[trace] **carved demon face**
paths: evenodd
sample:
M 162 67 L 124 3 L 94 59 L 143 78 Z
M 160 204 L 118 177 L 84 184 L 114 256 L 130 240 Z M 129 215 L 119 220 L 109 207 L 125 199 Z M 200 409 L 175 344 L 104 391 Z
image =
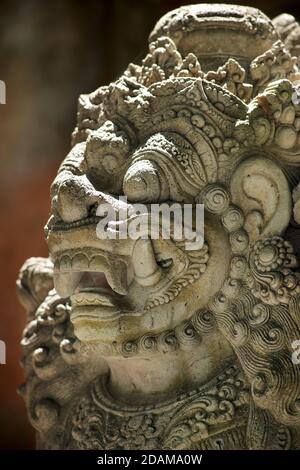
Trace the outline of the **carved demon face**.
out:
M 120 215 L 125 206 L 129 213 L 133 203 L 144 203 L 149 210 L 149 221 L 152 203 L 164 203 L 167 208 L 177 201 L 183 208 L 185 202 L 195 205 L 194 196 L 199 192 L 197 180 L 189 184 L 189 170 L 197 163 L 192 145 L 175 132 L 155 133 L 142 143 L 131 149 L 126 134 L 110 121 L 106 121 L 100 128 L 89 136 L 86 145 L 79 144 L 71 154 L 77 158 L 81 173 L 75 174 L 65 166 L 53 186 L 53 215 L 49 223 L 49 245 L 54 264 L 55 287 L 62 297 L 70 297 L 72 307 L 71 320 L 75 327 L 75 334 L 83 341 L 95 341 L 109 345 L 119 346 L 136 338 L 157 335 L 164 331 L 172 337 L 172 330 L 177 329 L 179 334 L 190 335 L 187 321 L 198 311 L 205 311 L 209 298 L 219 290 L 225 281 L 231 256 L 230 242 L 221 221 L 209 212 L 205 216 L 204 244 L 190 250 L 184 237 L 175 240 L 171 230 L 170 237 L 163 237 L 162 228 L 163 221 L 159 222 L 159 238 L 155 239 L 140 236 L 133 240 L 129 235 L 119 239 L 98 239 L 97 228 L 102 219 L 97 214 L 101 205 L 107 205 L 112 208 L 113 214 Z M 217 205 L 226 194 L 218 194 L 218 188 L 212 188 Z M 203 138 L 198 144 L 208 151 L 210 147 Z M 118 195 L 127 196 L 127 204 L 119 200 Z M 128 225 L 136 221 L 129 216 Z
M 201 439 L 201 429 L 215 428 L 215 419 L 220 419 L 222 430 L 231 426 L 237 406 L 250 405 L 247 434 L 248 448 L 268 448 L 265 428 L 271 429 L 268 439 L 283 449 L 283 435 L 290 436 L 287 429 L 270 424 L 274 419 L 282 425 L 296 428 L 299 448 L 300 370 L 292 362 L 293 345 L 300 337 L 300 275 L 294 248 L 299 241 L 299 187 L 295 194 L 294 221 L 292 209 L 292 189 L 299 182 L 300 130 L 300 101 L 296 86 L 300 76 L 296 58 L 291 56 L 294 24 L 288 25 L 290 18 L 279 18 L 277 26 L 260 12 L 242 7 L 201 4 L 180 9 L 162 19 L 152 33 L 148 54 L 139 66 L 131 64 L 118 81 L 79 98 L 78 125 L 73 135 L 73 147 L 61 166 L 51 189 L 51 214 L 46 230 L 51 261 L 40 263 L 37 274 L 31 261 L 23 267 L 19 282 L 23 302 L 29 312 L 29 321 L 22 343 L 27 352 L 26 368 L 43 380 L 51 380 L 51 397 L 64 360 L 71 367 L 65 372 L 71 396 L 99 374 L 99 356 L 110 367 L 117 364 L 122 379 L 134 363 L 152 363 L 152 371 L 144 376 L 145 382 L 154 380 L 151 372 L 167 358 L 180 377 L 185 364 L 189 364 L 188 389 L 195 383 L 206 384 L 233 363 L 239 363 L 247 385 L 247 399 L 235 393 L 242 382 L 230 376 L 220 392 L 215 386 L 211 401 L 202 397 L 201 406 L 186 423 L 178 427 L 180 445 L 185 445 L 184 432 L 190 433 L 192 447 Z M 204 206 L 204 234 L 201 243 L 191 244 L 186 232 L 176 237 L 176 217 L 170 217 L 167 237 L 164 217 L 153 218 L 151 209 L 155 203 L 170 209 L 176 203 L 183 215 L 185 207 Z M 30 402 L 35 426 L 46 431 L 59 415 L 57 405 L 42 396 L 36 407 Z M 194 210 L 189 227 L 197 230 L 197 217 Z M 180 387 L 174 379 L 175 396 L 180 397 Z M 73 386 L 75 376 L 72 367 L 77 367 L 77 388 Z M 142 223 L 144 212 L 148 214 L 146 228 Z M 40 278 L 44 288 L 34 288 Z M 280 39 L 280 30 L 289 47 Z
M 291 212 L 291 198 L 287 180 L 276 160 L 283 148 L 292 162 L 297 144 L 296 134 L 297 112 L 292 102 L 293 89 L 290 80 L 273 81 L 267 88 L 257 71 L 267 66 L 270 54 L 284 56 L 290 61 L 284 76 L 296 75 L 296 66 L 283 45 L 277 42 L 273 49 L 252 63 L 252 84 L 244 83 L 245 73 L 238 63 L 231 59 L 214 74 L 205 74 L 193 53 L 183 59 L 171 39 L 162 37 L 150 46 L 150 52 L 141 67 L 131 66 L 117 82 L 81 100 L 97 119 L 94 131 L 80 126 L 75 133 L 75 140 L 85 140 L 76 144 L 64 162 L 52 187 L 52 216 L 48 224 L 48 242 L 54 265 L 55 288 L 63 298 L 71 297 L 71 318 L 77 337 L 84 342 L 98 342 L 108 347 L 109 353 L 115 348 L 130 349 L 139 338 L 152 339 L 163 332 L 174 337 L 191 333 L 194 319 L 208 315 L 208 304 L 220 290 L 228 277 L 232 264 L 249 255 L 249 249 L 259 238 L 282 234 L 288 225 Z M 151 240 L 151 233 L 133 239 L 129 236 L 116 239 L 99 239 L 97 228 L 100 221 L 99 210 L 103 205 L 110 207 L 114 216 L 123 224 L 121 212 L 128 209 L 126 222 L 131 223 L 130 212 L 133 203 L 172 205 L 175 201 L 181 205 L 201 203 L 205 206 L 204 244 L 198 249 L 188 250 L 184 239 L 165 238 L 160 227 L 160 238 Z M 127 203 L 118 199 L 126 196 Z M 245 104 L 253 96 L 250 105 Z

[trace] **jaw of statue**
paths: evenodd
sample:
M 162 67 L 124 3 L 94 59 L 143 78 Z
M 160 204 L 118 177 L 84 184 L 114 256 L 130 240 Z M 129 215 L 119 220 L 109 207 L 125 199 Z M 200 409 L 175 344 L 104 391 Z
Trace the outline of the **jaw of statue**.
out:
M 205 241 L 202 247 L 196 250 L 186 250 L 185 240 L 140 238 L 135 241 L 129 238 L 121 240 L 101 240 L 97 238 L 95 221 L 77 228 L 72 224 L 66 225 L 63 230 L 52 228 L 48 235 L 48 242 L 54 265 L 54 281 L 57 291 L 63 298 L 70 297 L 72 307 L 71 318 L 76 334 L 81 341 L 109 346 L 110 354 L 120 352 L 120 346 L 134 339 L 146 336 L 157 336 L 163 332 L 173 330 L 190 319 L 196 311 L 205 309 L 211 295 L 216 293 L 224 283 L 230 260 L 230 250 L 228 237 L 220 223 L 210 214 L 205 215 Z M 218 265 L 221 257 L 223 261 L 222 266 Z
M 76 337 L 96 355 L 105 359 L 109 367 L 111 393 L 126 400 L 132 400 L 149 403 L 159 397 L 175 395 L 181 391 L 190 390 L 211 379 L 233 360 L 233 351 L 228 341 L 217 331 L 216 324 L 205 310 L 210 298 L 217 293 L 225 282 L 231 259 L 229 238 L 221 223 L 211 213 L 205 213 L 204 246 L 195 250 L 188 250 L 185 238 L 180 240 L 159 238 L 117 239 L 98 239 L 97 234 L 97 220 L 93 217 L 88 224 L 83 224 L 79 227 L 70 222 L 63 225 L 52 225 L 48 235 L 48 244 L 54 264 L 54 286 L 62 298 L 70 298 L 71 308 L 70 317 Z M 197 317 L 203 318 L 203 328 L 194 327 L 192 320 Z M 118 207 L 119 201 L 113 198 L 110 202 L 114 208 Z M 103 199 L 107 200 L 109 196 L 102 193 Z

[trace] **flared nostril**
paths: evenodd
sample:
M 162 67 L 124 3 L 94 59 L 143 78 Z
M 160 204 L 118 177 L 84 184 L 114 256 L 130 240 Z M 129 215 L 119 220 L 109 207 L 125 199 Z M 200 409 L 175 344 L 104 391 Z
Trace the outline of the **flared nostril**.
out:
M 71 223 L 88 217 L 90 212 L 91 207 L 95 204 L 97 197 L 97 193 L 84 176 L 73 176 L 62 182 L 57 188 L 52 200 L 52 214 L 60 220 L 67 223 Z

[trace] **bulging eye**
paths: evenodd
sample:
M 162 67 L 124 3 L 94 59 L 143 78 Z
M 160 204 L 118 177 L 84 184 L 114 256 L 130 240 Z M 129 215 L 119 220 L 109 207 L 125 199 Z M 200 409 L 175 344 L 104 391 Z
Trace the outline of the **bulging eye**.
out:
M 145 159 L 134 162 L 128 169 L 124 177 L 123 188 L 124 193 L 131 202 L 148 202 L 159 201 L 161 192 L 161 184 L 158 169 L 155 163 Z
M 165 269 L 170 268 L 173 264 L 173 259 L 171 258 L 167 258 L 165 259 L 158 259 L 157 263 L 161 268 Z

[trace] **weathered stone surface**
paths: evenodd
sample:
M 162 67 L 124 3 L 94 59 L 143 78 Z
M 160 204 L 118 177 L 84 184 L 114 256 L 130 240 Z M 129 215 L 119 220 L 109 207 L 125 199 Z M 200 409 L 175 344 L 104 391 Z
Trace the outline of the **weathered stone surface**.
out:
M 256 9 L 226 5 L 196 5 L 181 8 L 162 17 L 150 36 L 149 52 L 140 65 L 132 64 L 117 81 L 79 98 L 78 122 L 73 135 L 73 147 L 61 166 L 51 189 L 52 213 L 45 230 L 51 259 L 30 259 L 22 268 L 18 283 L 21 300 L 28 312 L 28 322 L 22 341 L 26 382 L 22 389 L 32 425 L 37 429 L 39 448 L 120 449 L 284 449 L 300 447 L 300 366 L 292 362 L 293 342 L 300 339 L 300 276 L 297 258 L 298 189 L 293 190 L 299 180 L 300 145 L 299 136 L 300 108 L 295 84 L 300 77 L 296 59 L 292 54 L 299 46 L 290 36 L 300 26 L 288 16 L 272 21 Z M 184 240 L 157 238 L 100 240 L 96 231 L 99 205 L 108 204 L 117 214 L 137 203 L 156 203 L 205 204 L 205 224 L 204 244 L 196 250 L 188 250 Z M 127 203 L 118 200 L 119 195 L 127 196 Z

